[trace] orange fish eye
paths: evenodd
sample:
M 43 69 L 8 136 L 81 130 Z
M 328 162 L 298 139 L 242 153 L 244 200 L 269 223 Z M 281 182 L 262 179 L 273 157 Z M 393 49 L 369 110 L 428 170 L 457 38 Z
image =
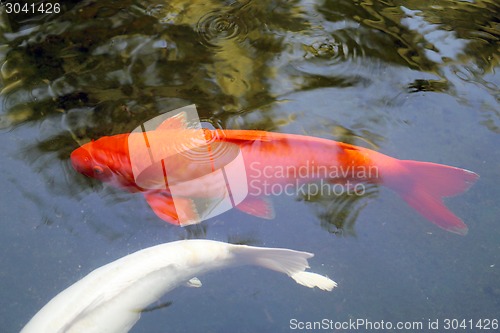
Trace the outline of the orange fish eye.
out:
M 94 166 L 93 167 L 93 172 L 97 175 L 99 175 L 103 173 L 104 171 L 102 167 L 100 166 L 96 166 L 98 165 Z

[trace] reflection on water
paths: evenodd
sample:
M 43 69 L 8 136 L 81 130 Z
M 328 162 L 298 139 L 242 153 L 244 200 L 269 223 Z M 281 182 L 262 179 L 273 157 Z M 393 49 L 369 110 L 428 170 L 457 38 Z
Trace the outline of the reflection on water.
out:
M 305 195 L 299 199 L 313 203 L 322 228 L 327 232 L 338 235 L 355 235 L 354 225 L 358 216 L 361 211 L 368 203 L 368 199 L 376 196 L 378 192 L 376 185 L 370 184 L 364 185 L 364 193 L 361 195 L 350 195 L 346 192 L 342 193 L 326 195 Z
M 494 132 L 500 132 L 496 82 L 490 82 L 488 75 L 498 63 L 497 30 L 495 21 L 498 5 L 490 1 L 460 2 L 443 0 L 430 4 L 414 1 L 241 1 L 228 3 L 217 1 L 128 1 L 119 3 L 84 1 L 65 4 L 60 14 L 48 16 L 7 15 L 4 9 L 1 15 L 2 64 L 0 70 L 2 82 L 0 126 L 4 129 L 34 121 L 41 127 L 36 141 L 26 148 L 24 155 L 41 169 L 49 169 L 53 160 L 40 161 L 37 156 L 52 152 L 60 159 L 66 159 L 72 149 L 91 139 L 106 135 L 127 132 L 164 110 L 191 103 L 197 104 L 204 120 L 223 127 L 252 128 L 278 131 L 282 128 L 298 126 L 298 131 L 376 148 L 384 139 L 385 119 L 397 120 L 398 114 L 385 115 L 382 111 L 370 110 L 370 102 L 389 108 L 400 105 L 401 93 L 434 92 L 452 95 L 461 102 L 478 104 L 482 124 Z M 333 107 L 332 114 L 316 114 L 318 121 L 308 124 L 308 115 L 315 111 L 309 109 L 281 113 L 280 107 L 296 94 L 323 88 L 345 89 L 345 98 L 356 101 L 367 100 L 366 110 L 349 124 L 340 122 L 342 111 L 350 118 L 350 107 L 360 108 L 357 104 Z M 377 89 L 377 81 L 383 80 L 388 68 L 408 67 L 420 74 L 407 78 L 406 86 L 395 92 L 390 89 Z M 469 89 L 469 81 L 491 94 L 479 96 Z M 353 219 L 357 214 L 348 204 L 344 210 Z
M 102 238 L 125 249 L 142 233 L 146 245 L 174 239 L 215 237 L 229 242 L 258 245 L 277 239 L 276 246 L 299 240 L 305 251 L 317 245 L 327 251 L 316 258 L 342 271 L 341 261 L 335 262 L 333 252 L 363 266 L 372 263 L 385 275 L 371 276 L 375 284 L 338 298 L 328 315 L 340 312 L 346 318 L 371 313 L 394 317 L 394 307 L 425 313 L 439 310 L 450 318 L 460 312 L 448 313 L 450 295 L 462 300 L 482 289 L 463 315 L 498 308 L 498 285 L 497 261 L 490 258 L 461 258 L 476 255 L 477 244 L 491 244 L 491 240 L 478 238 L 488 219 L 496 219 L 495 190 L 474 198 L 475 202 L 454 207 L 476 226 L 467 238 L 441 247 L 436 244 L 447 237 L 425 238 L 425 244 L 416 245 L 404 239 L 404 253 L 392 253 L 392 245 L 400 245 L 399 237 L 383 237 L 387 244 L 364 242 L 350 248 L 343 238 L 323 244 L 320 238 L 336 234 L 355 234 L 354 222 L 373 207 L 380 207 L 369 219 L 377 223 L 358 225 L 358 234 L 373 232 L 388 215 L 400 217 L 402 211 L 384 212 L 405 204 L 366 205 L 375 198 L 385 200 L 384 189 L 369 188 L 364 196 L 317 196 L 277 199 L 277 219 L 265 225 L 233 212 L 199 225 L 174 229 L 158 222 L 144 202 L 76 174 L 68 160 L 71 151 L 85 143 L 109 135 L 130 132 L 145 121 L 182 106 L 196 103 L 201 120 L 216 128 L 252 129 L 317 136 L 367 147 L 393 156 L 446 163 L 451 159 L 470 162 L 465 167 L 489 168 L 497 180 L 497 165 L 487 160 L 498 155 L 494 148 L 482 157 L 490 139 L 500 132 L 499 83 L 499 2 L 494 0 L 457 1 L 377 0 L 242 0 L 238 1 L 202 0 L 73 0 L 63 1 L 60 14 L 8 14 L 0 5 L 0 130 L 2 150 L 2 182 L 2 212 L 7 211 L 3 243 L 12 253 L 3 257 L 1 264 L 14 272 L 1 271 L 2 282 L 10 277 L 14 291 L 40 281 L 39 289 L 33 286 L 33 297 L 9 295 L 7 313 L 17 314 L 0 319 L 0 326 L 10 325 L 6 331 L 19 331 L 21 323 L 12 320 L 23 308 L 25 320 L 35 308 L 34 297 L 42 306 L 49 294 L 43 293 L 54 265 L 65 258 L 74 236 L 90 228 L 93 238 L 82 237 L 86 251 L 76 256 L 82 267 L 98 267 L 87 258 L 102 258 L 109 250 L 94 245 Z M 401 293 L 394 285 L 383 291 L 375 285 L 399 275 L 399 264 L 407 269 L 417 291 L 412 294 Z M 46 254 L 51 262 L 34 266 L 44 274 L 37 282 L 18 264 L 33 256 L 35 262 Z M 14 244 L 21 231 L 5 232 L 15 224 L 19 228 L 39 226 L 33 240 L 34 246 Z M 277 304 L 269 304 L 261 321 L 287 332 L 286 320 L 271 309 Z M 430 265 L 426 273 L 405 258 L 430 247 L 415 258 Z M 455 137 L 464 140 L 452 146 L 464 148 L 465 153 L 433 147 L 448 145 Z M 320 303 L 296 305 L 312 318 Z M 473 283 L 474 292 L 461 284 L 463 269 Z M 412 223 L 391 224 L 397 232 L 411 230 Z M 200 312 L 199 322 L 212 321 L 217 314 Z M 73 275 L 66 280 L 54 281 L 54 291 L 75 279 Z M 257 298 L 251 289 L 243 298 L 251 303 Z M 445 281 L 428 290 L 429 281 Z M 344 282 L 356 282 L 356 276 L 346 276 Z M 448 135 L 466 128 L 464 135 Z M 208 307 L 213 309 L 213 298 L 208 297 Z M 376 299 L 364 298 L 371 291 Z M 58 240 L 56 231 L 66 231 Z M 404 307 L 410 297 L 416 301 Z M 378 305 L 387 302 L 388 310 Z M 472 137 L 483 129 L 482 136 Z
M 56 111 L 68 112 L 77 107 L 93 107 L 101 119 L 111 117 L 129 121 L 134 115 L 157 112 L 173 98 L 190 100 L 223 118 L 232 116 L 221 112 L 249 112 L 292 92 L 323 87 L 343 87 L 371 84 L 370 68 L 391 64 L 410 67 L 434 73 L 437 79 L 409 83 L 414 89 L 430 91 L 451 91 L 455 78 L 449 78 L 440 67 L 447 63 L 462 63 L 467 69 L 471 62 L 483 73 L 488 73 L 498 62 L 494 16 L 498 7 L 487 1 L 473 3 L 442 1 L 428 5 L 413 1 L 372 2 L 368 1 L 269 2 L 245 1 L 226 4 L 216 1 L 156 1 L 126 1 L 120 4 L 84 1 L 73 7 L 67 6 L 58 17 L 43 18 L 10 17 L 3 13 L 3 39 L 9 44 L 1 70 L 6 113 L 2 118 L 4 125 L 38 119 Z M 111 132 L 120 130 L 109 124 Z

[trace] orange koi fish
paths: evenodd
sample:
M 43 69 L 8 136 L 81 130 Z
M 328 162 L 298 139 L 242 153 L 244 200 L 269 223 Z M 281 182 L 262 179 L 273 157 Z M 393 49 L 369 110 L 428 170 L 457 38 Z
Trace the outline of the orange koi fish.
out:
M 463 235 L 468 232 L 467 226 L 443 204 L 442 198 L 456 195 L 465 191 L 478 179 L 478 175 L 468 170 L 434 163 L 396 159 L 366 148 L 315 137 L 253 130 L 218 130 L 203 129 L 207 146 L 216 148 L 218 144 L 228 144 L 238 148 L 243 158 L 246 177 L 243 173 L 238 181 L 245 183 L 248 193 L 244 200 L 234 206 L 244 212 L 264 218 L 274 218 L 274 211 L 267 196 L 285 193 L 291 195 L 300 193 L 305 184 L 321 182 L 315 189 L 327 190 L 328 186 L 343 184 L 346 191 L 362 192 L 364 184 L 380 184 L 394 190 L 412 207 L 428 220 L 445 230 Z M 168 187 L 145 187 L 137 182 L 131 161 L 130 151 L 142 151 L 146 159 L 148 154 L 146 150 L 135 145 L 143 144 L 143 133 L 129 133 L 106 137 L 87 143 L 72 152 L 71 161 L 74 168 L 85 175 L 133 192 L 142 192 L 153 211 L 162 219 L 170 223 L 180 225 L 180 217 L 196 216 L 193 200 L 212 191 L 200 191 L 200 187 L 218 191 L 218 185 L 202 180 L 205 172 L 194 163 L 184 163 L 168 168 L 182 174 L 184 195 L 174 204 Z M 162 143 L 162 149 L 168 150 L 172 147 L 189 146 L 192 137 L 191 130 L 176 124 L 176 120 L 168 119 L 155 130 L 146 132 L 148 137 Z M 151 184 L 165 182 L 166 172 L 160 175 L 147 169 L 140 176 Z

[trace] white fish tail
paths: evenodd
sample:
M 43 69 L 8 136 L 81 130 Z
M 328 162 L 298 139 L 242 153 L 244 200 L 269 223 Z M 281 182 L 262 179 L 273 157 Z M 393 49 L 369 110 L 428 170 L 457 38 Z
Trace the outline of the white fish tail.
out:
M 310 288 L 318 287 L 323 290 L 331 291 L 338 284 L 327 277 L 311 272 L 305 272 L 305 269 L 309 267 L 307 259 L 315 256 L 310 253 L 287 249 L 273 248 L 261 248 L 246 246 L 239 246 L 236 252 L 240 255 L 244 256 L 249 263 L 255 265 L 286 274 L 300 284 Z
M 336 282 L 324 276 L 315 273 L 302 271 L 304 272 L 299 272 L 292 275 L 291 276 L 296 282 L 300 284 L 310 288 L 317 287 L 320 289 L 330 291 L 337 286 Z

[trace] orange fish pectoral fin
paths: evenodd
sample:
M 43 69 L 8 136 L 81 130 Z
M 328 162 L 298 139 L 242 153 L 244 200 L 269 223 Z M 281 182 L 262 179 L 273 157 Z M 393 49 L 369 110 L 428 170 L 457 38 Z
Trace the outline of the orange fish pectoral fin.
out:
M 149 205 L 158 217 L 167 222 L 176 225 L 184 226 L 199 223 L 200 219 L 192 200 L 188 198 L 179 198 L 173 199 L 170 194 L 163 191 L 151 191 L 144 193 L 144 196 Z
M 266 219 L 274 219 L 275 213 L 273 205 L 270 199 L 266 197 L 259 197 L 248 195 L 242 202 L 236 206 L 237 209 L 251 215 Z

